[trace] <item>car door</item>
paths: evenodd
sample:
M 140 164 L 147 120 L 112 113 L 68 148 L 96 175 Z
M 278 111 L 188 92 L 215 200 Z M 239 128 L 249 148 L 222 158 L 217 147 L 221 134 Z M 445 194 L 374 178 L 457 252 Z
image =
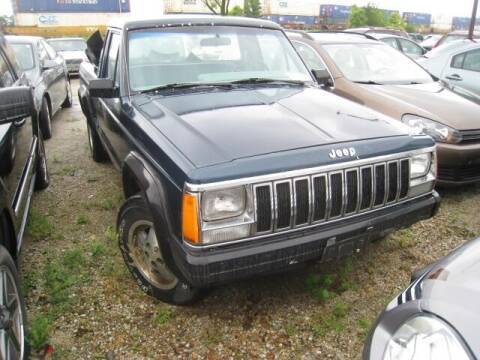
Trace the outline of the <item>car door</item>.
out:
M 9 201 L 15 214 L 15 219 L 17 227 L 21 222 L 27 206 L 31 180 L 34 169 L 33 163 L 34 159 L 30 156 L 34 147 L 34 136 L 31 116 L 12 123 L 0 125 L 0 176 L 7 189 L 6 193 L 9 197 Z M 11 65 L 6 58 L 4 53 L 0 50 L 0 87 L 19 86 L 19 81 Z
M 113 98 L 99 98 L 97 104 L 97 115 L 100 135 L 105 139 L 110 152 L 113 156 L 118 165 L 121 159 L 121 149 L 124 143 L 122 139 L 119 117 L 120 117 L 120 97 Z M 99 73 L 99 78 L 105 78 L 114 80 L 117 88 L 119 79 L 116 75 L 117 71 L 117 60 L 119 51 L 120 39 L 120 34 L 110 30 L 106 40 L 106 46 L 103 53 Z
M 480 48 L 458 54 L 452 57 L 451 61 L 447 65 L 443 73 L 443 78 L 453 87 L 459 86 L 468 90 L 480 96 Z
M 400 45 L 401 49 L 402 52 L 410 57 L 414 59 L 416 59 L 422 56 L 425 52 L 423 48 L 414 42 L 406 39 L 400 38 L 397 39 Z
M 66 80 L 64 62 L 63 58 L 56 53 L 51 47 L 42 40 L 40 40 L 38 44 L 40 53 L 43 58 L 47 59 L 50 66 L 44 71 L 48 72 L 48 91 L 51 97 L 52 107 L 52 115 L 60 108 L 66 97 Z

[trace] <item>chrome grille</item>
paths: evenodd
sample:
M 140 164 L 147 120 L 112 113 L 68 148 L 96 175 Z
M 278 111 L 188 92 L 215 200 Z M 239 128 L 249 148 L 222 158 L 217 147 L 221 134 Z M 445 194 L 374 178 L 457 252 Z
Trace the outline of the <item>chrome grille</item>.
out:
M 359 167 L 347 168 L 343 170 L 279 180 L 260 184 L 254 184 L 256 228 L 255 234 L 274 232 L 310 225 L 349 216 L 395 203 L 407 197 L 409 188 L 410 160 L 407 158 Z

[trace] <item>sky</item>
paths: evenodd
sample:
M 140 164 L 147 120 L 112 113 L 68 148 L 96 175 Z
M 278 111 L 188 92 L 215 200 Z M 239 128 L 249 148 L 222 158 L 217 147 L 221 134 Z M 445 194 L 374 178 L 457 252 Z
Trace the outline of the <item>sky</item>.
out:
M 352 5 L 356 4 L 361 6 L 371 2 L 382 8 L 401 11 L 424 12 L 434 15 L 467 16 L 471 15 L 473 0 L 327 0 L 322 3 L 330 4 L 345 5 Z M 11 14 L 11 0 L 0 0 L 0 14 Z M 300 2 L 305 0 L 289 0 Z

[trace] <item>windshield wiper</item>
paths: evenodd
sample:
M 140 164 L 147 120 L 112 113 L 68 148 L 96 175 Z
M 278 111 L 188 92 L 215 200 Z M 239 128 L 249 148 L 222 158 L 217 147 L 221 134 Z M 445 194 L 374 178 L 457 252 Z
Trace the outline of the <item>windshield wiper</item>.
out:
M 253 78 L 249 78 L 237 80 L 229 82 L 231 84 L 274 84 L 285 85 L 283 84 L 292 85 L 305 85 L 305 81 L 295 80 L 287 80 L 289 79 L 283 80 L 266 78 L 252 77 Z
M 378 85 L 385 85 L 381 83 L 380 83 L 370 80 L 366 81 L 353 81 L 356 83 L 361 84 Z
M 185 89 L 194 88 L 222 88 L 231 89 L 232 85 L 229 83 L 172 83 L 168 84 L 159 86 L 140 91 L 140 93 L 144 93 L 155 92 L 165 90 Z

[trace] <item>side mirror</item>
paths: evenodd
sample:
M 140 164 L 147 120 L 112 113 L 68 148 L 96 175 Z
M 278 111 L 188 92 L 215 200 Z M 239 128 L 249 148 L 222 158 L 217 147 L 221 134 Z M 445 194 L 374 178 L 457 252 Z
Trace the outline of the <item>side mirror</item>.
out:
M 312 70 L 312 75 L 313 73 L 314 77 L 319 85 L 326 88 L 329 87 L 333 87 L 334 83 L 332 78 L 329 72 L 325 69 L 321 70 Z
M 116 87 L 114 81 L 110 79 L 102 78 L 100 79 L 95 79 L 91 80 L 88 86 L 90 96 L 94 97 L 105 98 L 114 98 L 119 96 L 118 87 Z
M 27 117 L 35 115 L 35 109 L 32 92 L 30 87 L 25 86 L 17 87 L 0 88 L 0 124 L 4 124 L 21 120 Z
M 44 71 L 53 68 L 57 66 L 57 62 L 56 64 L 55 60 L 46 59 L 42 61 L 41 66 L 42 71 Z

